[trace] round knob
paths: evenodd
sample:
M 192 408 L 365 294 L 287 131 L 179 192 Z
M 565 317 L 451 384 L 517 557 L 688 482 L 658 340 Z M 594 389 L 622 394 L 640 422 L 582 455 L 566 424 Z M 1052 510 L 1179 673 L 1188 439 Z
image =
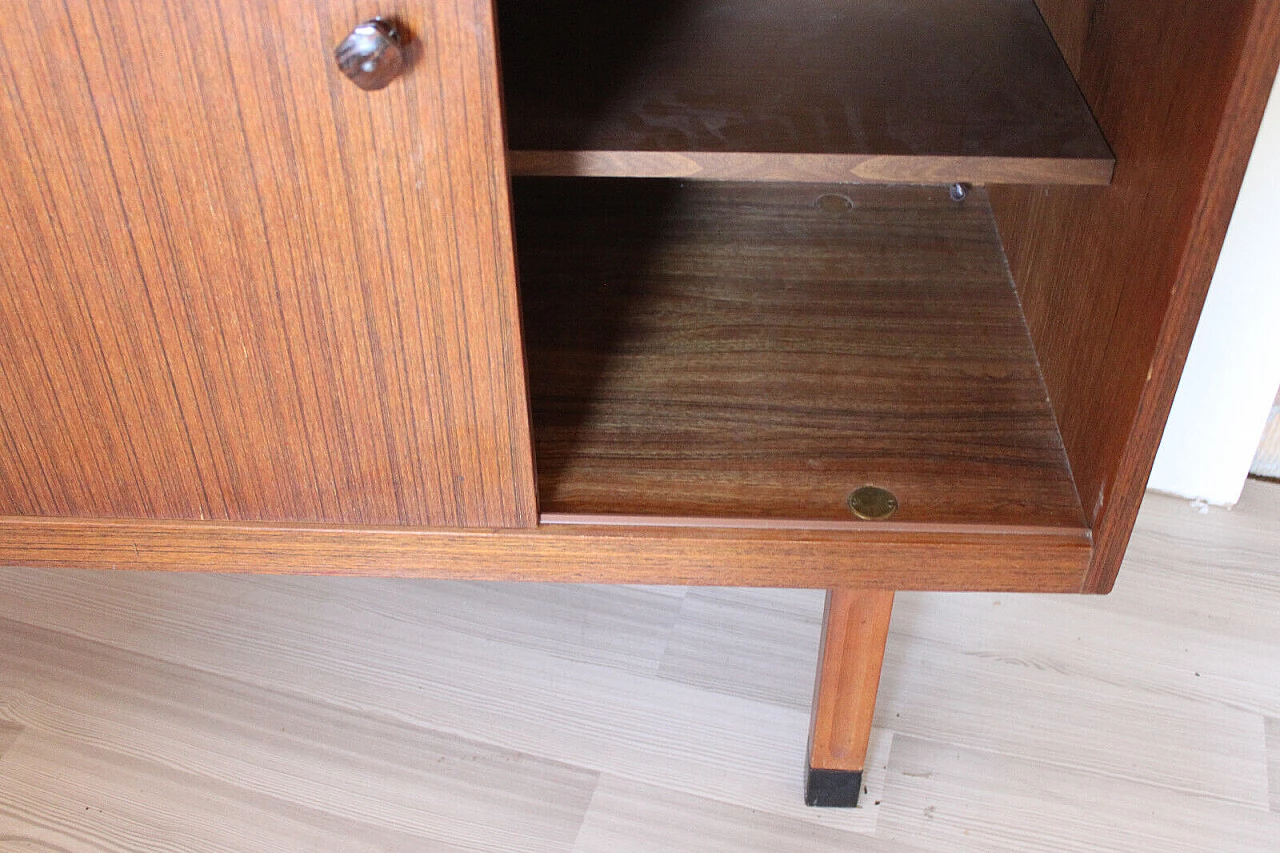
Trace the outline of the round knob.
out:
M 403 70 L 405 62 L 399 33 L 391 22 L 380 19 L 372 19 L 359 24 L 335 49 L 335 57 L 342 72 L 363 90 L 376 90 L 384 88 Z

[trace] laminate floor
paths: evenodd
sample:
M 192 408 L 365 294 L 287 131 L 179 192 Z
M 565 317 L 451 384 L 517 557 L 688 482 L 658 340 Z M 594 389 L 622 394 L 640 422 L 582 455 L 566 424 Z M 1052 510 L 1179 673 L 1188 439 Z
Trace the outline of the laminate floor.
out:
M 900 594 L 895 607 L 863 807 L 851 811 L 807 809 L 800 804 L 805 745 L 822 604 L 821 592 L 453 583 L 394 580 L 0 570 L 0 851 L 599 851 L 723 851 L 1280 850 L 1280 486 L 1251 482 L 1239 507 L 1199 514 L 1184 501 L 1149 494 L 1116 593 L 1104 598 L 974 594 Z

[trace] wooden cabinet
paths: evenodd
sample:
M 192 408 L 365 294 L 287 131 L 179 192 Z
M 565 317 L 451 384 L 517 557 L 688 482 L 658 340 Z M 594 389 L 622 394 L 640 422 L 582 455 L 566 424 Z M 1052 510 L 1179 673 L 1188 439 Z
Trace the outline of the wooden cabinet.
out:
M 1268 0 L 1114 3 L 1068 0 L 651 2 L 408 0 L 340 7 L 294 0 L 165 2 L 0 0 L 0 182 L 4 264 L 0 292 L 0 561 L 25 565 L 372 574 L 503 579 L 801 586 L 832 589 L 814 731 L 811 800 L 846 804 L 853 799 L 894 589 L 1106 592 L 1114 581 L 1280 54 L 1280 6 Z M 385 89 L 363 92 L 336 70 L 331 52 L 354 25 L 380 13 L 402 32 L 407 67 Z M 850 493 L 866 485 L 893 493 L 894 515 L 872 521 L 850 511 Z

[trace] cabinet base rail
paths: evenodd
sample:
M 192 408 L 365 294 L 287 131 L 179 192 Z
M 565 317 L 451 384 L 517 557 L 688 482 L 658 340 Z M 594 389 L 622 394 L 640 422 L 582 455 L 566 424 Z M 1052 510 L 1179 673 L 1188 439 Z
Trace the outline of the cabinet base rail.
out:
M 711 586 L 1080 593 L 1093 548 L 1088 531 L 950 526 L 934 530 L 869 521 L 863 529 L 833 531 L 582 524 L 547 524 L 525 529 L 412 529 L 261 523 L 0 517 L 0 564 L 17 566 L 162 571 L 412 577 L 447 579 Z

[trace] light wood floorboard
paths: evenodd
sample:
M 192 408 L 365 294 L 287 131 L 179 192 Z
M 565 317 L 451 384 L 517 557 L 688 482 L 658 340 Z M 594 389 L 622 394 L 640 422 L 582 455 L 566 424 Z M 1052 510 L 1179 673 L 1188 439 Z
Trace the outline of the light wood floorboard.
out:
M 20 743 L 54 741 L 99 754 L 104 762 L 115 759 L 176 789 L 193 783 L 234 792 L 246 800 L 309 813 L 466 848 L 482 835 L 502 850 L 562 849 L 570 843 L 594 790 L 597 773 L 384 718 L 375 712 L 351 714 L 324 701 L 204 672 L 56 632 L 0 619 L 0 631 L 6 639 L 0 690 L 9 702 L 5 719 L 24 728 Z
M 814 680 L 795 677 L 816 666 L 818 644 L 823 618 L 824 594 L 810 590 L 769 590 L 722 588 L 694 588 L 686 596 L 680 618 L 668 640 L 659 671 L 664 678 L 728 694 L 789 705 L 808 713 L 814 695 Z
M 1272 851 L 1280 849 L 1280 820 L 1268 811 L 1152 787 L 1115 776 L 1090 775 L 1037 762 L 904 736 L 896 738 L 877 835 L 886 840 L 901 840 L 926 850 L 950 853 L 1045 850 L 1079 853 L 1134 853 L 1138 851 Z
M 1090 637 L 1065 617 L 1045 625 L 1021 623 L 1022 633 L 979 644 L 965 634 L 965 624 L 982 616 L 971 611 L 985 605 L 999 621 L 1006 608 L 965 596 L 961 600 L 917 603 L 937 625 L 952 620 L 957 634 L 953 641 L 927 640 L 905 634 L 893 635 L 886 653 L 876 718 L 895 732 L 1016 756 L 1096 775 L 1118 776 L 1160 787 L 1264 807 L 1267 796 L 1262 717 L 1218 702 L 1183 697 L 1170 690 L 1142 690 L 1121 679 L 1109 681 L 1076 662 L 1071 649 L 1106 636 L 1107 626 L 1093 626 L 1102 633 Z
M 1266 729 L 1270 802 L 1270 808 L 1275 813 L 1280 814 L 1280 719 L 1268 718 L 1266 722 Z
M 654 851 L 697 851 L 701 853 L 773 853 L 790 850 L 836 853 L 840 851 L 912 851 L 911 846 L 850 832 L 813 820 L 800 820 L 737 805 L 681 794 L 668 788 L 652 786 L 607 775 L 602 777 L 573 853 L 650 853 Z
M 1150 494 L 1116 592 L 1110 597 L 901 594 L 895 607 L 862 808 L 851 811 L 805 809 L 801 789 L 822 603 L 821 592 L 456 583 L 396 580 L 0 570 L 0 851 L 395 851 L 528 850 L 532 851 L 1043 850 L 1280 851 L 1280 488 L 1251 482 L 1239 508 L 1199 514 L 1182 501 Z

